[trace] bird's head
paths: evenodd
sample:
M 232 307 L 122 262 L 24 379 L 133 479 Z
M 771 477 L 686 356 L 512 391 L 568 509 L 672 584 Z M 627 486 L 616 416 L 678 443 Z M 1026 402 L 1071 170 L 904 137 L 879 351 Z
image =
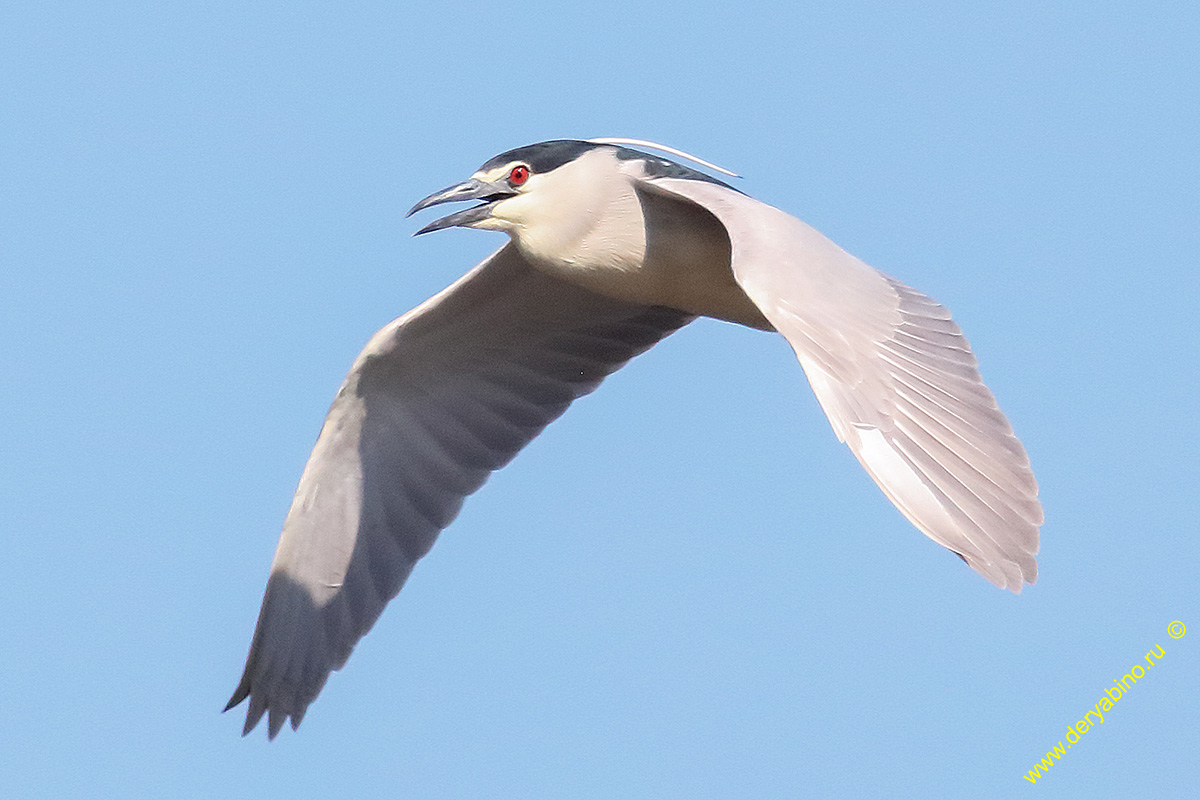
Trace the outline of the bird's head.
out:
M 724 173 L 734 174 L 675 149 L 638 140 L 600 139 L 596 140 L 550 140 L 510 150 L 488 160 L 468 180 L 434 193 L 417 203 L 409 214 L 443 203 L 480 199 L 480 204 L 436 220 L 417 231 L 417 235 L 456 226 L 507 232 L 526 255 L 539 262 L 561 266 L 628 266 L 641 260 L 646 241 L 642 208 L 635 185 L 644 176 L 676 177 L 721 183 L 718 179 L 664 159 L 618 145 L 640 144 L 677 154 Z
M 418 231 L 417 235 L 455 226 L 504 231 L 519 240 L 523 234 L 547 227 L 560 226 L 573 218 L 582 221 L 597 210 L 594 200 L 606 189 L 611 191 L 613 178 L 618 177 L 617 160 L 598 151 L 614 151 L 614 147 L 578 140 L 551 140 L 507 151 L 487 161 L 467 180 L 432 194 L 416 204 L 408 215 L 434 205 L 456 201 L 482 200 L 480 204 L 435 220 Z

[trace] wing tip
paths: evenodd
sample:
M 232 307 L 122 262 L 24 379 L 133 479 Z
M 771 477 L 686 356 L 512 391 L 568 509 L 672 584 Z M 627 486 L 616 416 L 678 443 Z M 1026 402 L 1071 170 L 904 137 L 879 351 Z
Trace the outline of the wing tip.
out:
M 222 713 L 228 712 L 245 700 L 248 695 L 248 691 L 244 691 L 240 684 L 238 688 L 222 710 Z
M 250 702 L 241 734 L 244 738 L 256 727 L 267 707 L 260 695 L 253 694 L 251 680 L 247 671 L 224 708 L 222 709 L 222 713 L 228 712 L 249 698 Z
M 268 716 L 268 739 L 273 741 L 289 718 L 293 730 L 297 729 L 309 706 L 321 691 L 331 671 L 341 665 L 328 666 L 324 623 L 309 591 L 285 572 L 273 569 L 265 591 L 263 603 L 241 678 L 223 711 L 229 711 L 248 699 L 249 703 L 242 732 L 243 738 L 255 729 L 264 716 Z
M 261 692 L 255 693 L 247 679 L 243 679 L 222 712 L 228 712 L 248 698 L 250 701 L 241 734 L 242 738 L 248 735 L 258 726 L 264 716 L 268 719 L 267 737 L 269 741 L 275 739 L 282 729 L 285 723 L 290 723 L 291 730 L 296 731 L 304 717 L 307 707 L 298 710 L 287 710 L 277 703 L 273 703 L 264 697 Z
M 1026 585 L 1032 586 L 1037 583 L 1038 573 L 1036 560 L 1030 556 L 1021 563 L 1007 559 L 998 562 L 951 550 L 973 570 L 996 587 L 1020 595 Z

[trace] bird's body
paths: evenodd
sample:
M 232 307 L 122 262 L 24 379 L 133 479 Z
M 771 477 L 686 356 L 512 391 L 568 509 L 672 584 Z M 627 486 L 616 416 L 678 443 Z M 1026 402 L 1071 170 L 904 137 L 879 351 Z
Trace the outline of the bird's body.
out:
M 488 161 L 470 180 L 428 197 L 412 210 L 461 199 L 485 202 L 427 225 L 420 233 L 455 225 L 505 231 L 513 240 L 455 284 L 378 332 L 360 355 L 334 401 L 285 522 L 243 678 L 228 707 L 250 697 L 246 733 L 269 711 L 271 737 L 290 716 L 294 728 L 332 670 L 338 669 L 469 495 L 577 397 L 592 391 L 607 374 L 697 316 L 709 316 L 784 335 L 795 351 L 832 426 L 883 491 L 915 525 L 997 585 L 1015 590 L 1035 579 L 1041 509 L 1027 456 L 981 380 L 967 342 L 943 306 L 852 257 L 806 224 L 707 175 L 669 161 L 608 143 L 556 140 L 509 151 Z

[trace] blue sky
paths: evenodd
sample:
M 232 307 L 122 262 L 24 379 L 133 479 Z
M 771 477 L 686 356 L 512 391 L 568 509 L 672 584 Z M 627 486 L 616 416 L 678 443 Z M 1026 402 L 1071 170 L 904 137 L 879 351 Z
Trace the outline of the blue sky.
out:
M 753 4 L 719 10 L 613 4 L 177 4 L 9 3 L 0 14 L 0 515 L 4 578 L 0 583 L 0 792 L 9 797 L 409 796 L 414 797 L 1186 797 L 1196 785 L 1200 617 L 1196 306 L 1200 300 L 1199 12 L 1181 3 L 966 3 L 908 9 L 856 2 Z M 670 143 L 743 174 L 739 187 L 802 218 L 860 257 L 949 305 L 973 344 L 984 376 L 1030 452 L 1046 512 L 1038 584 L 1018 597 L 997 590 L 913 529 L 886 501 L 831 432 L 787 346 L 777 337 L 705 320 L 662 343 L 579 403 L 476 495 L 294 733 L 240 739 L 241 713 L 219 714 L 240 673 L 283 516 L 326 409 L 351 361 L 373 331 L 449 283 L 503 241 L 498 234 L 456 230 L 413 239 L 403 211 L 505 149 L 545 138 L 627 135 Z M 1022 777 L 1155 644 L 1167 655 L 1034 786 Z M 1173 619 L 1194 626 L 1183 639 L 1166 634 Z

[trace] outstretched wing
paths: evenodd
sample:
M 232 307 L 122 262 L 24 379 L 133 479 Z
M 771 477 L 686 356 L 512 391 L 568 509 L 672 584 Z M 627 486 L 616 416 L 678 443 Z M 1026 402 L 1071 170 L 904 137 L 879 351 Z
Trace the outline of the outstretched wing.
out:
M 834 430 L 892 502 L 926 535 L 962 556 L 967 563 L 997 586 L 1019 592 L 1023 582 L 1034 583 L 1042 512 L 1027 454 L 978 373 L 976 358 L 947 309 L 921 293 L 866 265 L 796 218 L 718 183 L 647 177 L 641 185 L 697 204 L 723 223 L 731 242 L 732 271 L 740 286 L 793 348 Z
M 332 405 L 300 481 L 278 545 L 244 673 L 227 709 L 250 697 L 245 734 L 269 712 L 269 737 L 275 736 L 289 716 L 294 729 L 332 671 L 340 668 L 440 532 L 457 514 L 464 500 L 575 400 L 595 389 L 603 378 L 693 318 L 683 312 L 613 301 L 534 270 L 510 243 L 449 288 L 379 331 L 358 357 Z

